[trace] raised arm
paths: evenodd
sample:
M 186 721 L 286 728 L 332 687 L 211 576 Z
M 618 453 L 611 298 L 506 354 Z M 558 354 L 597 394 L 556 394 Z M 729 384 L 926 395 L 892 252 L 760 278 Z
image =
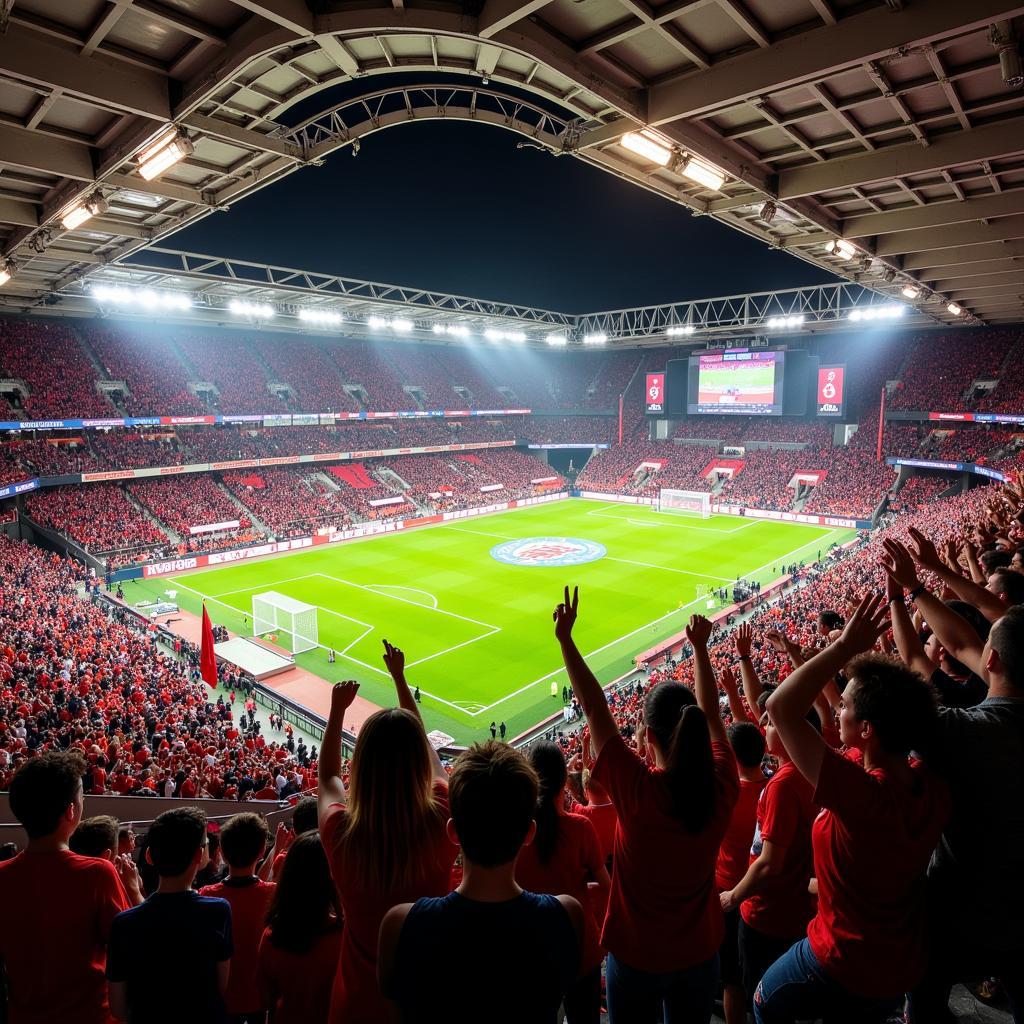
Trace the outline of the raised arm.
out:
M 744 696 L 753 715 L 757 715 L 758 703 L 763 691 L 763 687 L 754 668 L 751 655 L 753 634 L 749 621 L 739 625 L 734 633 L 734 640 L 737 653 L 740 663 L 740 670 Z
M 1001 600 L 983 587 L 946 566 L 938 554 L 933 543 L 915 528 L 911 527 L 909 531 L 917 549 L 913 554 L 916 561 L 924 568 L 933 572 L 961 599 L 975 606 L 990 622 L 994 622 L 1005 614 L 1006 608 Z
M 391 644 L 383 639 L 384 653 L 383 660 L 393 680 L 400 708 L 412 714 L 423 728 L 422 716 L 405 677 L 405 659 L 404 652 Z M 447 776 L 439 755 L 432 745 L 428 743 L 430 752 L 433 776 L 436 780 L 447 781 Z
M 712 742 L 726 743 L 726 731 L 719 712 L 718 689 L 707 646 L 712 630 L 712 623 L 704 616 L 692 615 L 686 630 L 686 636 L 694 651 L 695 685 L 695 693 L 698 705 L 705 713 Z
M 910 668 L 929 680 L 935 668 L 927 655 L 913 624 L 904 595 L 904 591 L 916 592 L 921 585 L 916 570 L 914 561 L 908 549 L 898 541 L 890 538 L 883 541 L 885 552 L 882 563 L 887 575 L 887 598 L 891 613 L 893 635 L 900 658 Z
M 565 586 L 563 602 L 557 605 L 553 613 L 556 638 L 560 645 L 563 659 L 573 692 L 580 703 L 589 726 L 594 757 L 598 756 L 606 742 L 618 734 L 618 728 L 611 713 L 603 690 L 580 653 L 572 635 L 572 630 L 577 618 L 579 602 L 578 587 L 574 587 L 570 598 L 569 586 Z
M 744 705 L 739 693 L 736 678 L 731 668 L 725 668 L 721 675 L 721 684 L 727 696 L 731 713 L 735 722 L 756 722 L 756 720 Z
M 887 610 L 884 597 L 876 594 L 864 596 L 837 640 L 793 672 L 768 698 L 767 706 L 772 722 L 779 734 L 791 759 L 801 773 L 812 785 L 817 786 L 820 769 L 827 747 L 822 737 L 806 719 L 807 712 L 826 683 L 833 677 L 856 655 L 872 649 L 878 637 L 886 627 L 885 620 Z
M 333 804 L 347 802 L 347 794 L 342 778 L 342 742 L 344 714 L 354 700 L 359 688 L 358 682 L 349 680 L 337 683 L 333 688 L 330 712 L 322 740 L 318 764 L 318 815 L 322 823 L 329 807 Z

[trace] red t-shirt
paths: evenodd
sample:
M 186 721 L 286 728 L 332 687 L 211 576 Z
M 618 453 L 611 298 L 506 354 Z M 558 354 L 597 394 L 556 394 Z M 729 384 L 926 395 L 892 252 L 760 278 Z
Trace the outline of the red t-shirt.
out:
M 603 956 L 598 939 L 599 929 L 588 891 L 588 881 L 594 879 L 605 863 L 594 826 L 585 818 L 574 814 L 561 814 L 559 838 L 551 858 L 547 863 L 541 863 L 535 842 L 521 849 L 516 865 L 516 880 L 521 887 L 530 892 L 554 895 L 568 894 L 578 900 L 584 910 L 585 925 L 582 970 L 587 974 L 599 965 Z
M 791 762 L 784 762 L 765 786 L 757 806 L 757 825 L 750 852 L 750 864 L 760 856 L 764 842 L 769 841 L 783 850 L 783 860 L 781 870 L 763 880 L 760 892 L 741 904 L 741 917 L 750 927 L 772 937 L 795 940 L 804 936 L 807 925 L 814 913 L 814 898 L 807 890 L 813 871 L 811 829 L 817 812 L 813 788 Z
M 857 995 L 882 998 L 901 995 L 920 980 L 926 965 L 924 872 L 950 813 L 951 802 L 947 787 L 919 762 L 911 761 L 912 784 L 878 769 L 870 770 L 829 750 L 823 761 L 814 798 L 823 808 L 813 827 L 814 866 L 818 883 L 818 911 L 807 930 L 811 948 L 827 974 Z
M 720 848 L 716 868 L 716 884 L 721 892 L 733 889 L 745 875 L 750 862 L 750 852 L 756 827 L 757 806 L 768 779 L 752 780 L 739 779 L 739 796 L 733 811 L 726 834 Z
M 204 887 L 199 890 L 201 896 L 225 899 L 231 906 L 233 949 L 225 1002 L 228 1014 L 241 1014 L 266 1008 L 261 1000 L 257 982 L 258 948 L 265 926 L 266 916 L 276 888 L 274 883 L 263 882 L 254 876 L 246 879 L 233 880 L 229 878 L 222 882 Z
M 597 834 L 600 848 L 605 862 L 612 853 L 617 822 L 617 816 L 614 805 L 610 802 L 602 804 L 581 804 L 573 799 L 571 809 L 571 813 L 579 815 L 588 819 L 594 827 Z
M 447 782 L 439 781 L 434 784 L 434 796 L 439 810 L 427 849 L 413 852 L 419 874 L 413 883 L 405 887 L 378 888 L 353 877 L 337 844 L 348 812 L 342 804 L 332 804 L 321 823 L 320 832 L 343 910 L 344 926 L 339 967 L 334 980 L 329 1021 L 333 1024 L 377 1024 L 398 1019 L 396 1005 L 380 996 L 376 974 L 378 937 L 382 918 L 393 906 L 423 897 L 439 897 L 448 894 L 452 865 L 459 849 L 447 837 L 445 826 L 450 815 Z
M 692 836 L 672 813 L 670 792 L 662 770 L 650 766 L 618 735 L 605 743 L 593 767 L 593 775 L 610 795 L 618 816 L 611 892 L 601 940 L 604 947 L 629 966 L 652 973 L 676 971 L 705 962 L 719 950 L 724 933 L 724 921 L 714 880 L 717 853 L 739 793 L 738 775 L 733 754 L 727 743 L 712 743 L 716 792 L 714 813 L 709 827 Z
M 107 941 L 113 917 L 130 906 L 115 868 L 106 860 L 80 856 L 68 851 L 23 853 L 0 866 L 0 899 L 5 925 L 0 930 L 0 957 L 7 966 L 10 1024 L 52 1024 L 56 1021 L 73 1021 L 77 1024 L 106 1024 L 110 1021 L 105 974 Z
M 333 930 L 322 934 L 307 953 L 297 954 L 280 949 L 271 942 L 269 929 L 264 930 L 259 946 L 258 961 L 258 982 L 263 1005 L 272 1010 L 273 1024 L 311 1024 L 327 1021 L 332 988 L 339 961 L 343 930 L 339 926 Z

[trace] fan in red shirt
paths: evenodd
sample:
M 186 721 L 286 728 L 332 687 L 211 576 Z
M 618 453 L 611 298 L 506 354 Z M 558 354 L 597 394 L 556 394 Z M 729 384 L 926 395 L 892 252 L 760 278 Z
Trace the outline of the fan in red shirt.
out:
M 342 930 L 340 906 L 327 859 L 315 827 L 297 838 L 283 856 L 283 864 L 259 948 L 258 982 L 264 1004 L 270 1009 L 274 1024 L 318 1024 L 328 1019 L 332 987 L 340 956 Z
M 10 787 L 10 807 L 30 837 L 26 851 L 0 865 L 0 900 L 6 924 L 0 931 L 0 956 L 7 970 L 9 1024 L 52 1024 L 56 1021 L 73 1021 L 77 1024 L 110 1024 L 105 976 L 106 946 L 113 918 L 131 905 L 121 878 L 137 896 L 139 879 L 129 857 L 111 861 L 72 854 L 67 842 L 81 820 L 83 806 L 82 777 L 86 764 L 80 753 L 49 753 L 27 760 L 15 774 Z
M 588 883 L 595 882 L 600 891 L 599 902 L 604 904 L 610 881 L 594 826 L 584 817 L 564 812 L 564 798 L 567 770 L 563 752 L 557 744 L 549 741 L 539 741 L 530 746 L 529 759 L 541 782 L 535 818 L 537 829 L 533 842 L 523 847 L 516 864 L 515 881 L 526 891 L 543 894 L 573 896 L 584 909 L 584 940 L 581 977 L 565 995 L 564 1004 L 567 1024 L 599 1024 L 601 1011 L 601 963 L 604 957 L 598 941 L 599 928 L 588 893 Z
M 815 788 L 815 798 L 824 808 L 813 829 L 815 873 L 818 884 L 818 909 L 806 936 L 767 971 L 753 999 L 757 1024 L 779 1024 L 797 1019 L 828 1018 L 837 1012 L 866 1023 L 883 1020 L 926 969 L 924 872 L 949 814 L 950 801 L 947 787 L 908 753 L 924 739 L 937 714 L 933 692 L 922 678 L 895 661 L 869 652 L 886 628 L 887 605 L 882 594 L 863 598 L 838 640 L 794 672 L 768 700 L 768 711 L 798 770 Z M 842 742 L 862 753 L 863 764 L 836 754 L 804 718 L 821 689 L 841 670 L 848 680 L 842 699 L 840 727 Z
M 256 874 L 256 866 L 264 855 L 269 838 L 269 830 L 265 819 L 258 814 L 246 812 L 235 815 L 225 823 L 220 832 L 221 853 L 230 870 L 226 880 L 200 889 L 201 896 L 225 899 L 231 906 L 232 933 L 234 946 L 225 1001 L 228 1013 L 234 1017 L 258 1019 L 265 1009 L 257 983 L 257 955 L 269 907 L 275 891 L 275 884 L 261 881 Z
M 341 953 L 331 999 L 330 1024 L 382 1024 L 396 1019 L 396 1005 L 381 997 L 377 980 L 377 949 L 381 922 L 391 907 L 423 897 L 447 895 L 457 849 L 447 836 L 448 804 L 447 776 L 436 752 L 427 739 L 419 712 L 404 676 L 404 653 L 385 642 L 385 662 L 395 682 L 400 708 L 375 712 L 360 727 L 351 764 L 349 788 L 343 783 L 341 748 L 343 716 L 357 694 L 358 683 L 348 681 L 334 686 L 330 713 L 320 752 L 318 796 L 320 831 L 345 918 Z
M 686 633 L 695 653 L 695 694 L 680 684 L 664 682 L 650 691 L 644 705 L 644 724 L 638 735 L 650 747 L 655 767 L 627 746 L 616 725 L 604 693 L 579 651 L 572 633 L 577 620 L 578 592 L 567 589 L 553 616 L 568 676 L 586 717 L 597 759 L 592 774 L 608 790 L 618 815 L 611 894 L 601 942 L 609 951 L 607 974 L 608 1009 L 613 1024 L 653 1024 L 661 1011 L 669 1019 L 709 1022 L 718 980 L 718 952 L 725 930 L 715 882 L 716 857 L 738 795 L 738 774 L 718 711 L 717 687 L 707 649 L 712 624 L 701 616 L 692 617 Z M 587 642 L 600 640 L 591 629 Z
M 757 824 L 757 808 L 767 781 L 761 767 L 766 748 L 764 737 L 757 725 L 748 721 L 736 721 L 727 728 L 727 736 L 735 757 L 739 774 L 739 796 L 719 851 L 716 869 L 716 884 L 721 894 L 731 892 L 745 876 L 750 862 L 750 853 Z M 725 912 L 725 936 L 720 952 L 720 974 L 723 987 L 723 1004 L 727 1024 L 747 1024 L 747 1001 L 740 968 L 739 931 L 740 916 L 738 903 L 727 908 L 724 899 L 722 905 Z

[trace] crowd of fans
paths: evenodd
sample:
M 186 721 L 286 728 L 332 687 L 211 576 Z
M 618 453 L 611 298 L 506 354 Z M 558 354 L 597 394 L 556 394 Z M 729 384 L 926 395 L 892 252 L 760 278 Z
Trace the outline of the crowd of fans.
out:
M 0 901 L 18 926 L 0 930 L 12 1020 L 194 1020 L 349 1022 L 454 1020 L 554 1021 L 562 1004 L 569 1024 L 597 1024 L 605 1005 L 612 1024 L 707 1023 L 720 992 L 727 1024 L 790 1024 L 798 1020 L 930 1023 L 948 1019 L 952 984 L 983 980 L 1020 1020 L 1024 850 L 1019 841 L 1024 801 L 1024 488 L 1013 481 L 926 503 L 810 567 L 786 566 L 787 589 L 727 631 L 695 614 L 680 646 L 640 681 L 606 697 L 574 640 L 589 612 L 585 591 L 555 595 L 554 638 L 586 727 L 522 753 L 495 739 L 472 747 L 446 767 L 428 741 L 400 648 L 383 644 L 398 707 L 376 712 L 360 727 L 351 764 L 342 759 L 341 736 L 358 683 L 336 685 L 319 758 L 265 741 L 155 641 L 78 595 L 72 563 L 0 538 L 0 782 L 28 836 L 27 849 L 0 866 Z M 83 820 L 83 791 L 117 791 L 127 776 L 127 791 L 180 798 L 152 824 L 136 855 L 115 821 Z M 239 814 L 215 831 L 189 800 L 202 795 L 277 797 L 317 787 L 274 836 L 260 814 Z

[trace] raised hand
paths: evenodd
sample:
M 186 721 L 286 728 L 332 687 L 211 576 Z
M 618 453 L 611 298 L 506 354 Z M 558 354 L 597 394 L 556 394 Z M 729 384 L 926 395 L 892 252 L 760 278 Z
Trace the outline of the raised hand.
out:
M 336 683 L 332 689 L 331 700 L 331 707 L 332 713 L 345 711 L 352 704 L 358 692 L 359 683 L 353 680 L 347 680 Z
M 691 644 L 696 650 L 697 647 L 706 648 L 713 628 L 712 624 L 706 617 L 699 615 L 692 615 L 684 633 Z
M 569 586 L 565 586 L 564 591 L 564 597 L 563 602 L 557 605 L 552 616 L 555 623 L 555 634 L 560 643 L 568 643 L 572 637 L 572 630 L 577 618 L 579 601 L 578 596 L 578 587 L 574 587 L 570 598 Z
M 738 692 L 738 684 L 734 673 L 731 667 L 725 667 L 720 674 L 720 681 L 723 688 L 727 694 Z
M 872 650 L 881 634 L 888 628 L 887 619 L 888 609 L 882 594 L 868 594 L 863 597 L 847 623 L 839 639 L 840 643 L 855 652 L 860 653 Z
M 920 584 L 913 557 L 907 547 L 893 538 L 887 538 L 882 542 L 885 553 L 882 563 L 889 580 L 903 590 L 915 590 Z M 898 594 L 893 596 L 902 596 Z
M 405 656 L 402 650 L 394 646 L 385 639 L 383 641 L 384 651 L 383 660 L 385 665 L 393 679 L 397 679 L 404 676 Z
M 916 551 L 912 553 L 914 558 L 923 568 L 934 570 L 941 570 L 944 565 L 932 541 L 914 527 L 910 527 L 909 532 L 916 546 Z
M 780 653 L 787 653 L 788 639 L 781 633 L 777 631 L 768 631 L 763 635 L 773 649 Z
M 734 637 L 735 645 L 738 656 L 744 657 L 750 656 L 752 647 L 753 631 L 749 622 L 744 622 L 738 626 L 734 633 Z

